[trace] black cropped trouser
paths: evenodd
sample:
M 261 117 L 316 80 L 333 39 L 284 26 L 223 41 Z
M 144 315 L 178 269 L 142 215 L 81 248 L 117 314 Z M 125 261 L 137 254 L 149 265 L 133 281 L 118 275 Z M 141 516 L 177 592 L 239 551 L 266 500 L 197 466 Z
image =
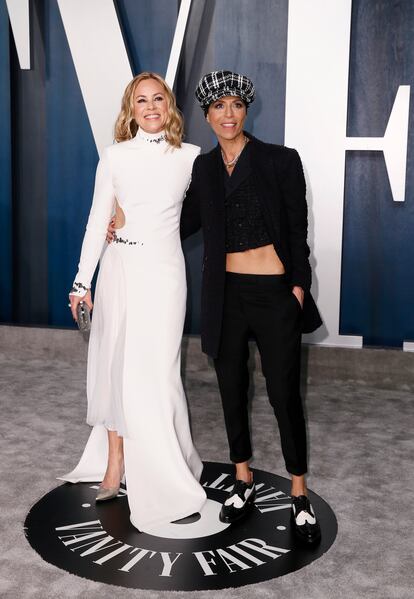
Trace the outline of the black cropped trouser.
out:
M 300 391 L 301 307 L 286 281 L 285 275 L 251 275 L 226 273 L 226 283 L 222 330 L 219 350 L 215 365 L 222 402 L 229 445 L 231 462 L 237 463 L 249 460 L 252 455 L 248 415 L 248 396 L 249 376 L 247 363 L 249 355 L 248 342 L 250 335 L 255 338 L 259 351 L 269 399 L 278 422 L 284 459 L 288 472 L 297 475 L 305 474 L 307 470 L 307 453 L 306 430 Z

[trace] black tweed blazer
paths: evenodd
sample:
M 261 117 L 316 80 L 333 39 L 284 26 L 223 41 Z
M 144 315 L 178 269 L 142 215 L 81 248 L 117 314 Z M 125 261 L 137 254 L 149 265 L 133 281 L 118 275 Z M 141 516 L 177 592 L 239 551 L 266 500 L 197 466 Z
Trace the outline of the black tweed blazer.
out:
M 303 332 L 312 332 L 322 324 L 318 310 L 310 293 L 311 277 L 307 239 L 307 210 L 305 181 L 298 151 L 282 146 L 265 143 L 246 133 L 250 140 L 250 152 L 253 171 L 266 224 L 276 251 L 284 266 L 290 284 L 301 286 L 305 292 L 303 315 Z M 191 183 L 185 197 L 181 217 L 181 235 L 183 239 L 203 228 L 204 250 L 201 310 L 201 338 L 203 351 L 213 357 L 217 356 L 221 331 L 224 294 L 226 254 L 225 249 L 225 239 L 224 176 L 220 148 L 218 144 L 212 151 L 197 157 L 194 163 Z

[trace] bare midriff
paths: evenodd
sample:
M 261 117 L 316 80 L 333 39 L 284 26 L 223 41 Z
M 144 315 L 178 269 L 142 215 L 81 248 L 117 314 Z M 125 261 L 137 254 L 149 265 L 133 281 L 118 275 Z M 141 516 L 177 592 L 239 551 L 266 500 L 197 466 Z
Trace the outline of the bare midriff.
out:
M 272 243 L 265 246 L 240 252 L 231 253 L 227 253 L 226 258 L 226 271 L 241 274 L 253 274 L 276 275 L 284 274 L 285 270 L 283 264 L 277 254 Z
M 117 200 L 115 200 L 115 216 L 114 229 L 118 229 L 122 228 L 125 224 L 125 215 Z

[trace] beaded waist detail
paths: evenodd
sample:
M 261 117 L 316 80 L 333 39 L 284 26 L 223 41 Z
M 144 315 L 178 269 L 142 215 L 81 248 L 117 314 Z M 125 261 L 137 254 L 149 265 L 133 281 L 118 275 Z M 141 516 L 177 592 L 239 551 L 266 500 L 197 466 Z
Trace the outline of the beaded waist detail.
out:
M 113 243 L 119 244 L 130 245 L 138 245 L 142 246 L 143 242 L 135 240 L 125 239 L 115 233 L 113 235 Z

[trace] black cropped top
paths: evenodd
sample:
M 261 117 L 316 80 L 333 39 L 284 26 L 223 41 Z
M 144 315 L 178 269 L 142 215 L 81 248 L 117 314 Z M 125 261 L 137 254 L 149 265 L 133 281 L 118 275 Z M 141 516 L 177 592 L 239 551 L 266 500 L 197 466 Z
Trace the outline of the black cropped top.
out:
M 250 160 L 249 144 L 247 144 L 240 157 L 231 176 L 229 176 L 223 164 L 225 171 L 225 227 L 226 253 L 240 252 L 268 245 L 271 241 L 262 212 L 260 202 L 256 188 Z

